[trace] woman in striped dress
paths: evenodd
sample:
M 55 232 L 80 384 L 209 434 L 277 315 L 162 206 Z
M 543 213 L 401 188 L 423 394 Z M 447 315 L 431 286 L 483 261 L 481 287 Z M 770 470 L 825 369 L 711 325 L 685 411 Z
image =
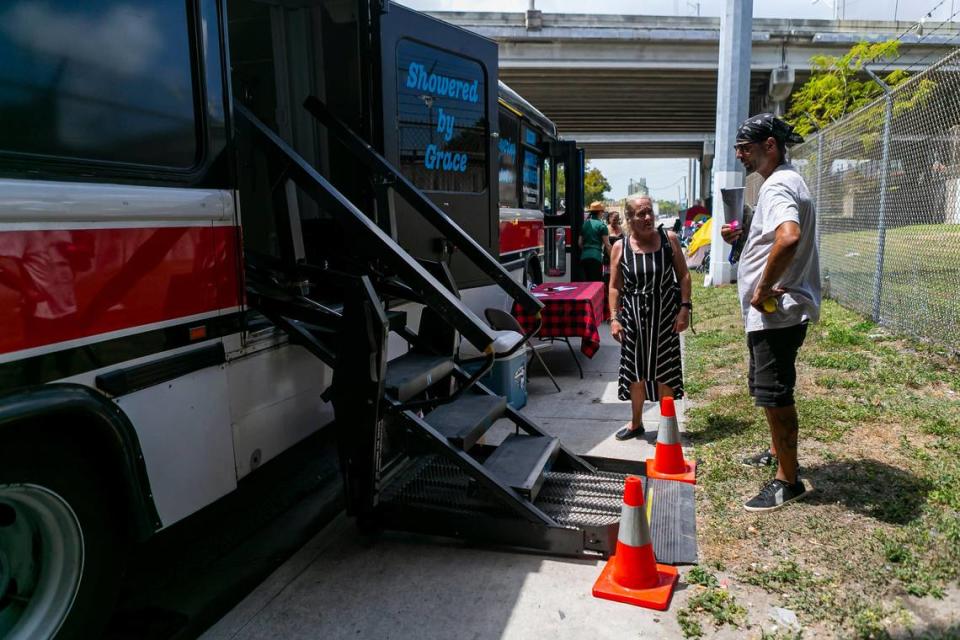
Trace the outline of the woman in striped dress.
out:
M 612 335 L 621 345 L 618 398 L 632 402 L 632 421 L 615 434 L 618 440 L 627 440 L 643 434 L 642 415 L 645 400 L 658 401 L 662 395 L 682 398 L 683 390 L 679 333 L 688 328 L 690 309 L 691 279 L 676 235 L 655 226 L 655 215 L 651 199 L 644 196 L 627 203 L 625 220 L 627 231 L 624 238 L 613 246 L 611 253 L 611 279 L 609 296 Z

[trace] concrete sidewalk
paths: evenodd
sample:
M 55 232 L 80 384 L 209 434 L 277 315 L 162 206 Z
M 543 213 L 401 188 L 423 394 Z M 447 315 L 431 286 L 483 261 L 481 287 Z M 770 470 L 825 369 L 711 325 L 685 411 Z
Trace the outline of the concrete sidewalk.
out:
M 679 585 L 669 612 L 656 612 L 591 597 L 591 588 L 605 562 L 599 560 L 565 559 L 469 547 L 456 542 L 388 532 L 373 541 L 362 540 L 349 518 L 339 517 L 276 571 L 202 637 L 208 640 L 376 638 L 448 639 L 611 638 L 683 638 L 673 614 L 680 606 L 684 584 Z M 576 351 L 585 372 L 581 381 L 566 345 L 560 342 L 543 354 L 563 390 L 559 393 L 535 363 L 528 384 L 530 396 L 525 412 L 577 453 L 636 460 L 652 457 L 659 411 L 651 402 L 645 414 L 646 437 L 620 443 L 612 435 L 629 420 L 629 404 L 616 400 L 616 377 L 619 364 L 619 348 L 603 325 L 600 350 L 591 361 Z M 495 425 L 486 442 L 495 443 L 508 432 L 505 426 Z M 682 428 L 682 402 L 677 403 Z
M 647 402 L 644 414 L 645 436 L 624 442 L 615 441 L 614 434 L 630 420 L 630 404 L 617 400 L 617 384 L 620 356 L 619 344 L 611 337 L 608 323 L 600 327 L 601 347 L 592 359 L 587 359 L 579 350 L 579 340 L 571 340 L 584 373 L 585 379 L 581 380 L 566 343 L 555 342 L 550 349 L 542 354 L 548 366 L 557 378 L 562 391 L 558 392 L 534 358 L 528 373 L 528 403 L 523 412 L 534 419 L 550 434 L 558 437 L 576 453 L 622 459 L 641 460 L 653 457 L 659 418 L 658 404 Z M 680 400 L 676 404 L 681 431 L 684 425 L 684 401 Z

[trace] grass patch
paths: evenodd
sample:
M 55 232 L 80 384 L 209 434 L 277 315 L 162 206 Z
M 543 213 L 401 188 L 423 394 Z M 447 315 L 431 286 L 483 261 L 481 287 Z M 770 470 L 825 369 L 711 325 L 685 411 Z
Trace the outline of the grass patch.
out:
M 807 355 L 801 350 L 802 355 L 800 357 L 801 361 L 806 362 L 817 368 L 836 369 L 847 371 L 854 371 L 867 369 L 870 365 L 870 360 L 864 355 L 858 352 L 846 352 L 842 351 L 821 353 L 817 353 L 813 355 Z
M 701 619 L 709 617 L 716 628 L 727 625 L 738 628 L 744 623 L 746 616 L 746 611 L 727 590 L 715 587 L 708 587 L 690 598 L 686 607 L 678 612 L 677 617 L 682 631 L 685 637 L 702 637 L 703 633 Z
M 677 620 L 684 638 L 701 638 L 703 635 L 703 628 L 696 616 L 690 609 L 681 609 L 677 614 Z
M 745 582 L 762 587 L 768 591 L 781 591 L 788 587 L 798 587 L 805 588 L 813 585 L 812 574 L 808 571 L 801 570 L 797 563 L 791 560 L 779 563 L 775 568 L 763 568 L 751 567 L 751 571 L 740 578 Z
M 740 458 L 770 444 L 763 412 L 754 407 L 746 389 L 746 349 L 735 289 L 693 287 L 700 337 L 686 341 L 685 380 L 694 407 L 687 412 L 687 431 L 700 463 L 697 493 L 698 529 L 704 565 L 722 566 L 747 588 L 761 589 L 798 614 L 802 623 L 839 637 L 878 638 L 910 626 L 902 601 L 903 596 L 943 597 L 960 578 L 960 363 L 937 348 L 889 333 L 829 300 L 824 303 L 821 322 L 810 327 L 798 361 L 797 407 L 800 419 L 800 472 L 815 489 L 811 496 L 770 516 L 747 514 L 741 506 L 772 474 L 771 470 L 742 467 Z M 688 573 L 688 582 L 706 587 L 681 614 L 693 631 L 722 607 L 723 596 L 706 595 L 717 590 L 707 570 Z
M 769 631 L 761 628 L 760 640 L 803 640 L 804 635 L 802 630 Z
M 685 575 L 685 581 L 690 584 L 695 584 L 707 587 L 716 587 L 720 585 L 715 575 L 702 566 L 695 566 Z
M 815 381 L 817 385 L 829 390 L 836 389 L 853 389 L 861 387 L 862 383 L 855 378 L 831 374 L 818 376 Z

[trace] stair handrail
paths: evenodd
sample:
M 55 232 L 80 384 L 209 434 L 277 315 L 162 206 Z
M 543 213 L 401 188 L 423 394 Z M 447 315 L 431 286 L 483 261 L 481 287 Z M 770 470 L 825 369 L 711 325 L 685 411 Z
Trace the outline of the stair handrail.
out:
M 261 141 L 282 154 L 288 162 L 288 177 L 320 205 L 331 213 L 351 231 L 363 236 L 370 241 L 364 246 L 377 250 L 370 253 L 385 261 L 413 288 L 424 297 L 425 303 L 435 308 L 445 316 L 461 335 L 482 352 L 492 352 L 495 336 L 490 328 L 388 235 L 322 176 L 304 159 L 274 132 L 238 101 L 233 100 L 234 114 L 251 127 Z
M 334 134 L 336 138 L 350 150 L 355 157 L 370 169 L 391 179 L 390 187 L 440 232 L 475 265 L 485 273 L 528 313 L 537 314 L 545 305 L 510 276 L 509 272 L 418 188 L 372 147 L 331 112 L 324 103 L 314 96 L 308 96 L 302 105 Z

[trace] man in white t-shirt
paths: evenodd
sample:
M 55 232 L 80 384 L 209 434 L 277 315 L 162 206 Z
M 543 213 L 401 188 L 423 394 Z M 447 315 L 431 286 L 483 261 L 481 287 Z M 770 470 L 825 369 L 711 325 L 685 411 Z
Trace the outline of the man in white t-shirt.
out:
M 743 506 L 750 511 L 770 511 L 805 496 L 807 491 L 798 474 L 797 450 L 798 420 L 793 393 L 796 380 L 796 355 L 805 338 L 808 323 L 818 321 L 821 301 L 819 263 L 816 245 L 816 217 L 809 191 L 802 177 L 786 160 L 786 145 L 803 141 L 789 125 L 770 113 L 749 117 L 738 129 L 735 147 L 737 156 L 748 172 L 758 172 L 764 179 L 738 268 L 738 287 L 750 354 L 749 386 L 756 405 L 764 409 L 771 434 L 771 448 L 742 461 L 749 466 L 777 466 L 776 476 L 752 499 Z M 722 234 L 727 243 L 736 240 L 743 231 L 724 224 Z

